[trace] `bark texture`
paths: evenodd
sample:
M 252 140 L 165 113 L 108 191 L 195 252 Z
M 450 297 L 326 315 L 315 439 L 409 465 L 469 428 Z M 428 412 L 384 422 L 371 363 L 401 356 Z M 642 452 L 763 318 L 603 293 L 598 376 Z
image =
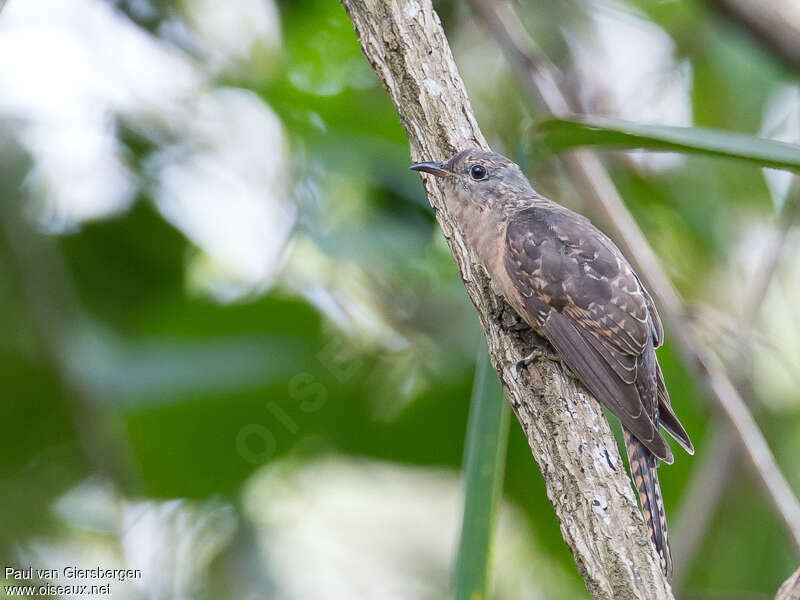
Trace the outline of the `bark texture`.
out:
M 433 178 L 424 178 L 424 185 L 486 335 L 491 360 L 542 473 L 550 499 L 561 524 L 561 531 L 592 596 L 599 599 L 673 599 L 640 513 L 614 439 L 598 402 L 583 388 L 565 376 L 558 364 L 544 359 L 515 374 L 513 367 L 518 359 L 543 342 L 531 333 L 511 333 L 506 326 L 513 321 L 513 311 L 493 293 L 489 280 L 466 245 L 456 220 L 446 209 L 440 188 Z M 429 0 L 342 0 L 366 55 L 393 100 L 409 139 L 412 161 L 441 160 L 468 146 L 488 146 L 474 118 L 467 95 L 439 20 Z
M 800 568 L 797 569 L 784 583 L 778 591 L 775 600 L 800 600 Z

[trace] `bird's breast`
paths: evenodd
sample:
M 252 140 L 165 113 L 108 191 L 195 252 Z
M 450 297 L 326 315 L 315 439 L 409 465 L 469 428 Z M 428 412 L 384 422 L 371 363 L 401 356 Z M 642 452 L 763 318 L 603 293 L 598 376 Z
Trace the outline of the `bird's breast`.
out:
M 465 209 L 460 216 L 461 222 L 464 226 L 468 244 L 472 247 L 480 263 L 486 270 L 490 278 L 493 291 L 498 295 L 503 296 L 520 315 L 525 315 L 524 302 L 505 268 L 506 229 L 507 219 L 501 212 L 486 210 L 482 211 Z

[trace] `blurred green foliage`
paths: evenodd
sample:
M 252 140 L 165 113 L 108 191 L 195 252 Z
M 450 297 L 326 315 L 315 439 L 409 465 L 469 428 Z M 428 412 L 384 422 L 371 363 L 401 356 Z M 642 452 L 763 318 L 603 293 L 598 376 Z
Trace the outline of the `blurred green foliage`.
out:
M 603 117 L 577 117 L 564 119 L 554 118 L 541 122 L 538 126 L 544 144 L 556 153 L 577 147 L 595 145 L 609 148 L 665 150 L 704 154 L 750 161 L 762 166 L 794 170 L 800 169 L 800 147 L 747 135 L 703 128 L 645 125 Z
M 133 498 L 224 498 L 238 506 L 242 486 L 261 466 L 286 457 L 301 463 L 334 453 L 458 471 L 462 460 L 479 327 L 416 175 L 407 171 L 408 147 L 394 109 L 363 56 L 342 6 L 329 0 L 279 2 L 283 46 L 278 56 L 253 55 L 251 68 L 220 74 L 213 84 L 249 88 L 278 113 L 288 138 L 298 219 L 293 233 L 297 247 L 305 243 L 330 259 L 340 274 L 351 268 L 362 274 L 386 324 L 407 343 L 396 347 L 348 332 L 282 277 L 267 291 L 224 304 L 190 288 L 186 268 L 197 249 L 155 209 L 151 189 L 145 185 L 130 209 L 55 237 L 34 231 L 24 182 L 30 164 L 12 159 L 16 151 L 6 147 L 0 197 L 5 213 L 23 214 L 40 253 L 0 237 L 0 321 L 0 379 L 4 387 L 0 453 L 0 562 L 12 562 L 21 543 L 61 531 L 51 505 L 66 491 L 90 477 L 109 477 L 121 494 Z M 742 231 L 774 219 L 775 207 L 758 166 L 692 155 L 677 169 L 647 172 L 616 154 L 605 157 L 621 192 L 681 292 L 692 305 L 711 304 L 735 326 L 738 298 L 747 294 L 747 280 L 723 292 L 717 287 L 731 269 Z M 703 2 L 640 2 L 638 7 L 675 39 L 677 56 L 692 63 L 691 101 L 696 125 L 756 134 L 771 90 L 796 79 L 750 41 L 720 22 Z M 745 468 L 729 484 L 685 588 L 699 594 L 744 592 L 771 594 L 797 563 L 789 541 Z M 545 158 L 532 136 L 532 124 L 543 117 L 530 107 L 496 50 L 460 3 L 442 3 L 440 11 L 483 127 L 494 145 L 518 159 L 541 192 L 583 210 L 555 160 Z M 512 419 L 503 497 L 523 511 L 526 526 L 542 552 L 565 568 L 573 588 L 582 585 L 520 428 Z M 702 454 L 712 413 L 669 344 L 659 354 L 677 412 Z M 758 419 L 792 484 L 799 490 L 800 397 L 796 394 L 792 411 L 759 410 Z M 550 20 L 580 21 L 581 8 L 572 2 L 519 6 L 524 21 L 553 60 L 567 61 L 565 43 Z M 668 514 L 675 515 L 696 460 L 679 453 L 674 465 L 660 470 Z M 133 168 L 142 179 L 154 145 L 121 122 L 120 133 Z M 144 29 L 158 35 L 160 22 L 181 16 L 180 4 L 159 1 L 157 14 L 142 18 L 120 5 Z M 494 89 L 479 86 L 487 66 L 466 52 L 470 45 L 492 49 Z M 229 558 L 244 550 L 240 540 L 222 552 Z M 35 294 L 43 294 L 43 311 L 35 309 Z

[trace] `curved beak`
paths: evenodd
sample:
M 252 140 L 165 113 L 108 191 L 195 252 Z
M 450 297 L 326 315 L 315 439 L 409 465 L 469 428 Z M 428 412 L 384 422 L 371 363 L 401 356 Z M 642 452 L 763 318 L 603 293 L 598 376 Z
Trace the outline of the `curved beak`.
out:
M 423 162 L 419 163 L 415 163 L 408 168 L 415 171 L 424 172 L 440 177 L 449 176 L 451 173 L 445 169 L 444 163 L 438 162 Z

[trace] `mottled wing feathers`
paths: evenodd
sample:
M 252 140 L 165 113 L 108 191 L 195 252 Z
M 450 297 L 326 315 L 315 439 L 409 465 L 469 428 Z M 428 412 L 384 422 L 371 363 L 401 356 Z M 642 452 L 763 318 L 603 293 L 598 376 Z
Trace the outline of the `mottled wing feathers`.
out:
M 536 205 L 522 210 L 510 218 L 506 231 L 506 270 L 528 306 L 540 306 L 535 322 L 569 366 L 591 391 L 660 459 L 671 462 L 673 457 L 658 430 L 658 366 L 653 349 L 663 341 L 663 330 L 653 303 L 630 266 L 611 241 L 581 216 L 549 201 L 537 201 Z M 550 309 L 549 315 L 543 319 L 542 303 Z
M 624 426 L 629 430 L 649 449 L 660 459 L 668 463 L 673 463 L 673 455 L 657 428 L 652 418 L 645 409 L 639 390 L 635 384 L 626 384 L 610 369 L 608 363 L 593 346 L 590 342 L 592 335 L 580 330 L 562 313 L 552 312 L 544 324 L 542 331 L 569 368 L 575 373 L 594 396 L 611 410 Z
M 637 276 L 639 283 L 645 299 L 650 320 L 650 329 L 653 340 L 654 347 L 657 348 L 663 344 L 664 336 L 663 326 L 659 315 L 656 309 L 654 301 L 646 289 Z
M 684 449 L 690 455 L 694 455 L 694 448 L 688 434 L 676 416 L 671 406 L 669 395 L 664 382 L 663 375 L 659 366 L 657 370 L 657 390 L 658 396 L 660 424 Z
M 566 312 L 583 327 L 627 354 L 641 354 L 647 343 L 647 338 L 657 332 L 660 343 L 661 331 L 660 321 L 655 320 L 657 327 L 651 331 L 650 311 L 656 311 L 634 272 L 610 240 L 600 232 L 585 218 L 556 204 L 542 200 L 536 206 L 525 209 L 511 217 L 506 231 L 507 265 L 519 273 L 527 285 L 538 294 L 554 309 Z

